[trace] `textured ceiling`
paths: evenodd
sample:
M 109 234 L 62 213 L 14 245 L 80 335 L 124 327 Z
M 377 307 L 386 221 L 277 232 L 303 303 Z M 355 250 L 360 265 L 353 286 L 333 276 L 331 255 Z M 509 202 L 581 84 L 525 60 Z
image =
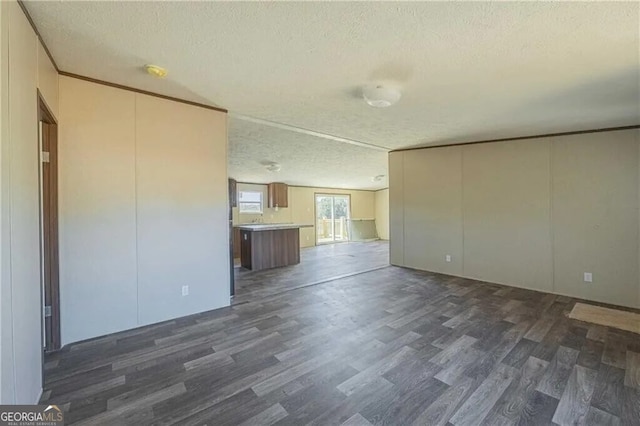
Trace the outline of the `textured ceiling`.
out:
M 170 95 L 224 107 L 235 113 L 325 133 L 391 149 L 414 146 L 638 124 L 640 120 L 640 2 L 346 2 L 188 2 L 27 2 L 27 7 L 61 70 Z M 235 155 L 244 152 L 243 165 L 253 153 L 247 144 L 257 142 L 285 151 L 295 141 L 298 159 L 309 158 L 318 145 L 339 143 L 298 134 L 285 136 L 279 129 L 231 120 L 232 167 L 244 181 L 249 169 L 234 169 Z M 398 104 L 388 109 L 373 109 L 362 102 L 358 88 L 367 83 L 388 81 L 401 87 L 404 94 Z M 140 71 L 144 63 L 155 63 L 169 68 L 167 80 L 153 80 Z M 318 174 L 315 161 L 307 160 L 309 175 Z M 301 174 L 290 178 L 316 186 Z M 325 173 L 333 174 L 341 170 L 325 164 Z M 357 157 L 350 159 L 354 169 L 361 160 Z M 345 178 L 348 187 L 356 184 Z M 263 160 L 256 154 L 251 161 Z
M 232 117 L 229 122 L 230 151 L 229 156 L 229 176 L 245 182 L 260 183 L 268 183 L 274 181 L 286 182 L 292 185 L 297 185 L 338 188 L 377 189 L 387 187 L 387 177 L 378 182 L 373 182 L 372 177 L 387 174 L 387 153 L 290 131 L 236 119 Z M 265 165 L 271 162 L 276 162 L 282 166 L 281 172 L 267 172 Z

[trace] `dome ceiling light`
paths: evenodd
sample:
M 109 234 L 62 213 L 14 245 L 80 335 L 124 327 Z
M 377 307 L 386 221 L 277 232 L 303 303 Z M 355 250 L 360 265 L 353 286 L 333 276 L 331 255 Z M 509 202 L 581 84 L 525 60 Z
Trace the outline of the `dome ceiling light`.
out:
M 266 165 L 266 169 L 271 172 L 278 172 L 281 170 L 281 166 L 280 164 L 275 162 L 271 162 Z
M 401 93 L 398 89 L 391 87 L 378 84 L 376 85 L 365 86 L 362 91 L 363 97 L 367 104 L 373 107 L 382 108 L 388 107 L 396 103 L 401 98 Z
M 148 64 L 144 66 L 144 67 L 147 73 L 152 76 L 158 78 L 165 78 L 167 74 L 168 73 L 166 69 L 156 65 L 150 64 Z

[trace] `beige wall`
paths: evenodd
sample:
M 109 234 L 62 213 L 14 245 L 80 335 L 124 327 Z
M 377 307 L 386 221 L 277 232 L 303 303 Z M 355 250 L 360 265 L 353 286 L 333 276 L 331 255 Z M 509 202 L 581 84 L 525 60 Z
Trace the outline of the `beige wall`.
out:
M 10 253 L 11 249 L 10 234 L 10 174 L 9 111 L 9 102 L 8 95 L 9 91 L 8 66 L 9 54 L 8 50 L 9 40 L 9 14 L 8 3 L 0 2 L 0 404 L 15 404 L 15 385 L 13 365 L 13 347 L 11 297 Z
M 39 52 L 42 48 L 26 17 L 17 2 L 0 2 L 0 100 L 0 237 L 0 404 L 31 404 L 38 401 L 42 388 L 41 377 L 42 360 L 40 250 L 39 231 L 40 222 L 39 199 L 39 164 L 37 102 L 36 92 L 39 88 L 55 116 L 57 109 L 57 76 L 44 72 L 53 68 L 47 58 L 41 58 Z
M 550 291 L 552 279 L 551 270 L 551 233 L 550 142 L 546 140 L 527 140 L 481 145 L 470 145 L 462 148 L 462 189 L 464 196 L 457 194 L 456 199 L 462 201 L 464 238 L 463 253 L 465 275 L 476 279 Z
M 405 233 L 404 230 L 404 177 L 405 173 L 404 162 L 405 155 L 404 152 L 391 152 L 389 155 L 389 204 L 390 264 L 404 266 L 405 265 L 404 254 L 405 243 L 404 238 Z
M 229 288 L 226 114 L 66 77 L 60 77 L 60 274 L 63 344 L 138 326 L 229 305 Z M 189 296 L 181 296 L 183 285 L 189 285 Z
M 237 190 L 262 191 L 265 205 L 263 215 L 239 214 L 237 207 L 233 209 L 233 224 L 249 223 L 254 220 L 261 220 L 267 223 L 294 223 L 308 225 L 314 225 L 315 205 L 315 193 L 336 194 L 345 194 L 350 196 L 351 202 L 351 219 L 374 219 L 376 214 L 375 201 L 375 195 L 374 191 L 301 187 L 293 186 L 288 187 L 289 208 L 279 208 L 277 212 L 272 208 L 267 208 L 267 185 L 238 183 Z M 315 227 L 300 228 L 300 241 L 301 247 L 315 246 Z
M 229 249 L 226 114 L 144 95 L 136 94 L 136 188 L 138 283 L 138 323 L 142 325 L 229 305 Z M 189 296 L 181 297 L 181 285 L 189 285 Z
M 37 85 L 37 39 L 22 12 L 15 4 L 11 3 L 9 7 L 10 18 L 9 29 L 9 124 L 11 151 L 10 182 L 11 254 L 12 308 L 13 314 L 15 394 L 16 400 L 28 401 L 37 398 L 41 386 L 34 373 L 34 368 L 39 366 L 41 359 L 40 287 L 39 230 L 39 190 L 37 116 L 37 107 L 34 90 Z
M 448 147 L 390 153 L 391 260 L 393 264 L 434 271 L 627 306 L 640 307 L 639 256 L 639 160 L 640 130 L 628 130 L 529 140 Z M 593 273 L 593 284 L 583 282 L 583 272 Z M 442 261 L 448 252 L 452 253 L 452 262 L 448 265 Z
M 61 329 L 63 344 L 137 326 L 136 218 L 135 155 L 135 93 L 64 77 L 60 77 L 59 172 L 59 229 L 60 251 Z
M 462 211 L 460 203 L 462 194 L 461 187 L 461 151 L 458 147 L 450 149 L 437 149 L 432 154 L 421 150 L 404 157 L 404 245 L 404 265 L 419 268 L 428 263 L 433 271 L 459 275 L 462 271 Z M 445 262 L 445 255 L 451 255 L 451 262 Z
M 9 297 L 10 285 L 9 266 L 10 258 L 6 255 L 10 248 L 9 234 L 8 205 L 6 201 L 8 193 L 8 177 L 7 168 L 9 155 L 8 148 L 8 97 L 8 27 L 6 7 L 0 4 L 0 404 L 13 402 L 8 400 L 9 391 L 13 393 L 13 381 L 12 341 L 10 328 L 11 314 L 9 310 L 10 305 L 4 300 Z
M 554 274 L 556 291 L 565 294 L 576 294 L 587 299 L 597 300 L 623 305 L 640 306 L 638 278 L 638 152 L 640 130 L 557 138 L 553 141 L 552 158 L 554 171 L 553 178 Z M 583 282 L 584 271 L 593 273 L 593 284 L 588 285 Z
M 375 218 L 378 237 L 383 240 L 389 240 L 389 190 L 388 189 L 379 190 L 375 192 Z
M 38 43 L 37 55 L 38 67 L 38 87 L 47 106 L 54 116 L 58 118 L 59 106 L 59 102 L 58 73 L 48 56 L 42 44 Z

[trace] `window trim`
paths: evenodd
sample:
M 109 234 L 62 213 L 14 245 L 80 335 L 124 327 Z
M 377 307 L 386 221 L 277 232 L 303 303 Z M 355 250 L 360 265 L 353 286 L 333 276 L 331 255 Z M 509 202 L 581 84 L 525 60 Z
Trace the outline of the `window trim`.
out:
M 253 190 L 238 190 L 238 208 L 240 214 L 264 214 L 264 196 L 263 191 Z M 260 201 L 242 201 L 241 193 L 248 193 L 259 194 Z M 259 211 L 251 210 L 252 211 L 243 210 L 243 205 L 259 205 Z

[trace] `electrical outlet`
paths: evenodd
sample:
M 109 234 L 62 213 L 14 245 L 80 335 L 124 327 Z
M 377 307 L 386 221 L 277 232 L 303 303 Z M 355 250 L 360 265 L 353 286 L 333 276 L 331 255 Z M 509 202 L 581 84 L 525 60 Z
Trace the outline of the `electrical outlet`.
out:
M 447 262 L 451 262 L 452 261 L 451 259 L 451 255 L 446 255 L 445 257 L 445 261 Z
M 585 272 L 584 275 L 584 282 L 590 283 L 594 281 L 593 280 L 592 273 L 588 272 Z
M 186 296 L 189 295 L 189 287 L 188 285 L 184 285 L 183 287 L 182 285 L 182 296 Z

